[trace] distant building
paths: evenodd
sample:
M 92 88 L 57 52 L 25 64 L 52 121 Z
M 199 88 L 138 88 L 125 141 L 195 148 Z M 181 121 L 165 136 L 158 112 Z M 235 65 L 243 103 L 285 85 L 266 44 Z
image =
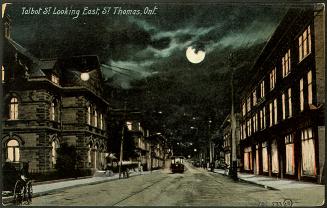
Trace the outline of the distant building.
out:
M 110 139 L 110 150 L 115 152 L 117 156 L 120 154 L 121 136 L 122 128 L 124 125 L 127 132 L 124 133 L 124 137 L 123 160 L 127 160 L 135 163 L 138 162 L 143 166 L 144 170 L 149 170 L 153 169 L 162 168 L 164 163 L 165 153 L 166 144 L 167 142 L 164 137 L 156 132 L 151 131 L 143 121 L 143 117 L 141 113 L 136 111 L 130 110 L 125 111 L 121 109 L 112 109 L 110 115 L 110 119 L 114 121 L 118 121 L 116 127 L 112 127 L 111 131 L 112 135 Z
M 99 169 L 104 165 L 104 161 L 107 151 L 107 139 L 108 141 L 106 118 L 109 108 L 109 103 L 102 98 L 102 87 L 101 83 L 102 77 L 100 66 L 97 56 L 76 56 L 63 59 L 38 59 L 25 48 L 13 40 L 10 35 L 10 20 L 5 15 L 4 22 L 5 28 L 3 64 L 2 69 L 3 103 L 4 109 L 3 114 L 2 135 L 1 139 L 3 160 L 7 159 L 14 162 L 29 162 L 30 172 L 42 172 L 53 171 L 56 165 L 58 148 L 64 143 L 75 146 L 80 159 L 76 168 L 92 170 Z M 86 70 L 90 71 L 88 81 L 82 81 L 80 74 Z
M 325 155 L 325 124 L 324 120 L 325 110 L 325 41 L 324 19 L 325 15 L 324 6 L 308 9 L 290 9 L 281 22 L 258 58 L 254 66 L 258 74 L 253 78 L 253 82 L 246 87 L 241 100 L 241 126 L 240 130 L 243 171 L 252 173 L 272 176 L 282 178 L 291 178 L 301 180 L 311 180 L 323 183 Z

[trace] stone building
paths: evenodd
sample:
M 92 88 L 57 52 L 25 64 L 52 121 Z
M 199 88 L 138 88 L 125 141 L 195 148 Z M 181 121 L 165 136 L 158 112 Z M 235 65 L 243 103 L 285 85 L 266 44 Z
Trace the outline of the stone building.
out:
M 75 147 L 80 158 L 75 168 L 94 170 L 99 168 L 103 165 L 107 150 L 107 143 L 108 137 L 106 123 L 109 103 L 102 98 L 102 74 L 97 56 L 92 55 L 68 57 L 64 59 L 55 58 L 49 59 L 43 59 L 35 57 L 25 48 L 13 40 L 10 35 L 10 20 L 5 15 L 4 20 L 5 33 L 4 40 L 4 51 L 2 71 L 3 103 L 3 114 L 2 135 L 1 139 L 3 160 L 7 159 L 16 162 L 29 162 L 30 172 L 46 172 L 55 170 L 57 151 L 61 144 L 66 143 Z M 80 77 L 89 78 L 86 82 Z
M 242 115 L 240 132 L 241 138 L 241 153 L 244 166 L 243 171 L 283 178 L 291 178 L 299 180 L 309 180 L 323 183 L 325 152 L 325 124 L 324 120 L 325 110 L 325 54 L 324 50 L 325 44 L 324 40 L 325 34 L 324 23 L 325 12 L 323 6 L 316 5 L 314 8 L 290 9 L 283 19 L 259 56 L 254 66 L 257 73 L 252 82 L 246 87 L 241 100 Z

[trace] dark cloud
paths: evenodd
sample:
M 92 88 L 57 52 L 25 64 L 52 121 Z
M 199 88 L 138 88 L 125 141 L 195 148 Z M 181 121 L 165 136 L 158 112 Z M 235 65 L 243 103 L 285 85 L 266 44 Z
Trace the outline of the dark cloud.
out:
M 161 50 L 159 49 L 164 49 L 168 47 L 171 41 L 172 40 L 168 37 L 165 37 L 157 40 L 153 40 L 151 43 L 151 46 L 156 49 Z
M 243 5 L 206 4 L 198 5 L 187 4 L 187 5 L 158 4 L 158 14 L 153 16 L 81 16 L 75 19 L 69 16 L 21 16 L 21 10 L 22 4 L 13 4 L 8 7 L 8 12 L 11 16 L 13 21 L 13 38 L 28 48 L 35 54 L 41 57 L 64 56 L 86 54 L 98 54 L 102 63 L 113 64 L 132 69 L 138 73 L 131 73 L 129 78 L 122 79 L 122 75 L 116 75 L 115 80 L 120 80 L 126 84 L 134 78 L 138 79 L 171 70 L 177 73 L 184 70 L 189 70 L 201 66 L 203 70 L 209 69 L 208 65 L 220 64 L 221 54 L 228 48 L 233 50 L 258 44 L 267 40 L 285 12 L 283 8 L 270 6 L 262 7 L 251 7 Z M 190 46 L 206 52 L 206 59 L 201 63 L 196 65 L 189 63 L 185 57 L 185 49 Z M 120 5 L 124 8 L 144 8 L 144 5 L 130 4 L 132 5 Z M 86 5 L 77 4 L 73 5 L 60 4 L 60 8 L 67 6 L 80 9 Z M 23 6 L 45 6 L 44 2 L 38 5 L 32 4 Z M 108 78 L 113 76 L 113 72 L 106 73 Z M 54 4 L 52 6 L 59 6 Z

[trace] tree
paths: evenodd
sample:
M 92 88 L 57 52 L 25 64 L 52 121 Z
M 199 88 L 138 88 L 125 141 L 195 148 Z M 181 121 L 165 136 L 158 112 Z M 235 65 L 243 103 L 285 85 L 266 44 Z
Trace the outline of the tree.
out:
M 68 143 L 62 143 L 60 147 L 57 152 L 58 156 L 57 159 L 56 168 L 60 176 L 68 177 L 77 176 L 77 168 L 76 166 L 77 164 L 80 160 L 81 159 L 77 152 L 76 147 L 71 145 L 66 144 Z

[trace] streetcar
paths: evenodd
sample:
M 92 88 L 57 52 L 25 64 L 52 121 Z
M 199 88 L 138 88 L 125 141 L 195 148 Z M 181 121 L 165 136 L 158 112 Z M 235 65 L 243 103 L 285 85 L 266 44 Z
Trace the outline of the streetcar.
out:
M 172 173 L 183 173 L 185 171 L 185 167 L 184 163 L 185 157 L 183 156 L 172 156 L 171 159 L 171 169 Z

